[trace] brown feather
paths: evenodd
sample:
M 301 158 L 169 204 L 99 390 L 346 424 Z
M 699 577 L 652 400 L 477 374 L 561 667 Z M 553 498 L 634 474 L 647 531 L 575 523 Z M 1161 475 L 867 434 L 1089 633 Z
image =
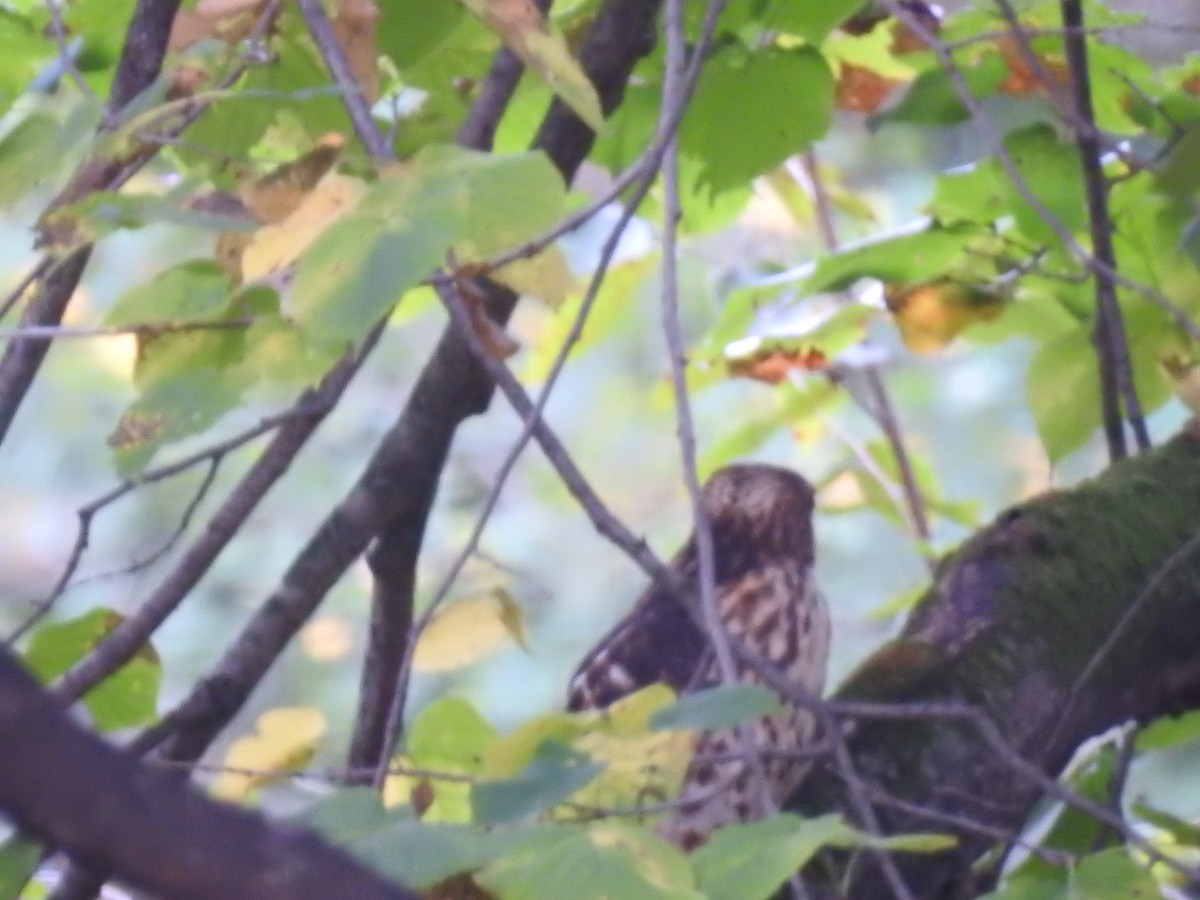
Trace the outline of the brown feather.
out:
M 733 465 L 714 473 L 703 489 L 703 504 L 712 528 L 717 607 L 727 631 L 770 660 L 811 693 L 821 692 L 829 643 L 829 621 L 825 604 L 812 581 L 814 545 L 812 529 L 813 489 L 800 475 L 784 469 L 763 465 Z M 708 638 L 699 624 L 696 594 L 698 558 L 694 533 L 672 561 L 672 566 L 694 589 L 683 601 L 668 590 L 652 586 L 583 661 L 570 683 L 569 710 L 602 708 L 643 687 L 662 681 L 683 693 L 720 683 Z M 683 805 L 659 827 L 664 834 L 688 850 L 703 842 L 716 826 L 752 817 L 761 807 L 749 767 L 743 759 L 706 760 L 698 757 L 725 755 L 738 746 L 733 731 L 713 731 L 701 735 L 680 795 Z M 782 800 L 804 769 L 799 762 L 780 755 L 807 742 L 813 725 L 808 714 L 792 708 L 750 725 L 756 747 L 772 751 L 764 760 L 772 801 Z M 756 673 L 743 668 L 740 680 L 758 682 Z

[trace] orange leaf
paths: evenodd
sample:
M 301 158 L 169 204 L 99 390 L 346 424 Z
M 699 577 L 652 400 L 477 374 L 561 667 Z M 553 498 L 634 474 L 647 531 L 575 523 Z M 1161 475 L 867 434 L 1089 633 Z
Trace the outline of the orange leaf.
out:
M 828 362 L 826 355 L 816 348 L 788 349 L 780 347 L 762 349 L 752 355 L 727 361 L 727 370 L 731 376 L 752 378 L 770 384 L 778 384 L 793 370 L 807 372 L 824 370 Z
M 928 49 L 928 45 L 924 38 L 902 21 L 898 19 L 893 28 L 894 37 L 891 49 L 893 54 L 897 56 Z M 927 31 L 936 36 L 941 31 L 941 10 L 935 6 L 911 0 L 901 0 L 901 4 Z
M 1000 92 L 1013 96 L 1024 97 L 1035 93 L 1046 92 L 1047 86 L 1028 58 L 1028 52 L 1023 52 L 1017 40 L 1009 35 L 1001 39 L 996 43 L 1009 72 L 998 88 Z M 1034 54 L 1040 66 L 1040 72 L 1053 82 L 1056 89 L 1069 85 L 1069 71 L 1064 63 L 1042 55 Z
M 836 90 L 835 100 L 837 108 L 856 113 L 869 114 L 876 111 L 900 81 L 887 78 L 869 69 L 849 63 L 843 63 L 840 69 Z
M 486 296 L 469 280 L 459 277 L 455 273 L 457 288 L 467 310 L 472 327 L 487 353 L 495 359 L 503 361 L 514 355 L 520 348 L 519 343 L 499 324 L 490 316 L 486 308 Z
M 892 312 L 903 340 L 907 347 L 917 353 L 930 353 L 945 346 L 968 326 L 977 321 L 988 321 L 997 317 L 1003 308 L 1000 300 L 955 282 L 938 281 L 917 285 L 892 285 L 885 292 L 888 308 Z

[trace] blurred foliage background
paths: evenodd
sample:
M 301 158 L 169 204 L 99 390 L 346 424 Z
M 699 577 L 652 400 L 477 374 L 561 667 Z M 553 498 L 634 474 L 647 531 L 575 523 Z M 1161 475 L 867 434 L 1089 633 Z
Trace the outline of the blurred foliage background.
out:
M 989 322 L 972 325 L 961 339 L 926 355 L 907 349 L 890 320 L 880 316 L 868 326 L 910 448 L 950 515 L 937 515 L 928 546 L 913 538 L 883 495 L 864 493 L 877 426 L 845 396 L 803 422 L 752 427 L 779 415 L 776 388 L 753 379 L 718 379 L 694 393 L 702 456 L 710 465 L 742 457 L 795 467 L 821 486 L 817 524 L 819 577 L 833 609 L 835 642 L 830 678 L 834 683 L 887 636 L 929 575 L 929 562 L 1012 502 L 1075 481 L 1105 465 L 1099 435 L 1052 465 L 1029 412 L 1024 373 L 1035 344 L 1019 337 L 999 340 Z M 645 578 L 621 553 L 597 535 L 536 449 L 522 459 L 454 596 L 472 598 L 500 587 L 521 609 L 526 646 L 508 639 L 474 665 L 452 671 L 417 673 L 410 716 L 439 695 L 466 696 L 501 731 L 562 704 L 568 675 L 581 656 L 639 595 Z M 690 527 L 661 333 L 653 204 L 627 233 L 602 312 L 553 394 L 546 416 L 615 513 L 665 557 L 681 544 Z M 359 475 L 363 448 L 374 445 L 403 402 L 446 318 L 429 296 L 406 301 L 345 399 L 191 598 L 154 639 L 164 667 L 163 706 L 179 698 L 205 668 L 215 647 L 256 609 L 315 525 Z M 0 626 L 10 628 L 52 586 L 75 539 L 76 509 L 112 487 L 114 475 L 102 438 L 132 399 L 133 338 L 126 336 L 58 341 L 0 456 Z M 973 124 L 881 123 L 843 111 L 813 153 L 837 194 L 839 240 L 852 241 L 904 228 L 926 212 L 937 174 L 982 155 Z M 759 178 L 735 201 L 723 194 L 710 210 L 692 195 L 690 214 L 723 224 L 687 235 L 680 260 L 688 335 L 699 344 L 718 323 L 731 292 L 794 271 L 825 252 L 811 205 L 787 205 L 768 181 Z M 299 701 L 322 709 L 330 725 L 328 764 L 335 764 L 347 736 L 366 630 L 369 576 L 360 562 L 339 585 L 243 715 Z M 202 475 L 195 472 L 136 492 L 99 516 L 78 583 L 57 603 L 56 614 L 65 618 L 97 605 L 127 610 L 171 566 L 170 554 L 129 574 L 120 570 L 150 554 L 175 528 Z M 521 429 L 504 402 L 460 428 L 428 533 L 419 575 L 424 592 L 435 586 L 465 540 L 501 459 Z M 212 252 L 212 231 L 157 224 L 104 239 L 69 310 L 67 323 L 97 321 L 121 294 L 175 263 Z M 1113 33 L 1156 66 L 1175 65 L 1194 46 L 1200 15 L 1192 2 L 1112 3 L 1145 16 L 1147 21 Z M 1188 743 L 1144 763 L 1140 784 L 1178 815 L 1200 815 L 1200 746 Z M 510 364 L 533 387 L 545 370 L 547 348 L 574 310 L 570 303 L 559 310 L 523 303 L 509 330 L 522 346 Z M 10 289 L 35 259 L 29 232 L 51 193 L 33 190 L 0 217 L 0 288 Z M 577 274 L 586 274 L 606 233 L 603 217 L 563 243 Z M 266 385 L 249 405 L 224 417 L 220 430 L 250 425 L 291 394 Z M 1005 128 L 1041 115 L 1021 98 L 987 98 L 987 113 Z M 225 491 L 256 448 L 247 446 L 224 465 L 198 517 Z M 1189 415 L 1172 400 L 1151 418 L 1155 435 L 1168 435 Z M 519 115 L 499 143 L 520 146 L 526 138 Z M 592 166 L 576 188 L 595 191 L 608 176 Z M 212 441 L 207 432 L 174 446 L 177 455 Z M 803 315 L 808 298 L 796 297 L 782 315 Z M 166 171 L 152 167 L 138 178 L 155 183 Z

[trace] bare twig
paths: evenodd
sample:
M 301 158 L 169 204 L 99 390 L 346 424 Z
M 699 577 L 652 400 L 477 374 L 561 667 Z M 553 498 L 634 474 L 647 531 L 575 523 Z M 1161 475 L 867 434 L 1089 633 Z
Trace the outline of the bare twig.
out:
M 918 486 L 904 436 L 883 377 L 876 366 L 866 366 L 864 372 L 872 403 L 866 410 L 875 420 L 884 434 L 896 463 L 907 511 L 907 518 L 915 535 L 923 544 L 929 545 L 930 533 L 925 501 Z M 815 151 L 809 150 L 802 158 L 804 176 L 812 193 L 817 223 L 826 250 L 836 253 L 840 246 L 831 202 L 819 168 Z
M 278 478 L 284 474 L 293 460 L 340 397 L 382 333 L 382 323 L 370 333 L 357 356 L 345 357 L 325 378 L 317 388 L 304 394 L 256 462 L 243 477 L 211 519 L 207 527 L 143 604 L 109 633 L 90 653 L 63 675 L 53 688 L 59 698 L 75 700 L 132 658 L 202 577 Z
M 1054 234 L 1072 256 L 1093 273 L 1103 273 L 1116 284 L 1149 300 L 1161 308 L 1176 326 L 1193 338 L 1200 342 L 1200 326 L 1176 303 L 1160 292 L 1120 274 L 1080 245 L 1071 233 L 1034 193 L 1005 146 L 1002 137 L 972 92 L 961 69 L 945 44 L 897 0 L 881 0 L 887 8 L 931 49 L 946 72 L 955 95 L 971 115 L 973 123 L 1017 193 Z
M 47 29 L 55 43 L 58 52 L 60 68 L 74 84 L 83 96 L 92 98 L 94 94 L 84 80 L 76 65 L 71 51 L 67 44 L 65 26 L 63 21 L 60 0 L 45 0 L 44 4 L 50 17 L 50 21 Z
M 173 323 L 165 325 L 93 326 L 30 325 L 9 329 L 0 329 L 0 342 L 37 341 L 49 341 L 67 338 L 87 338 L 129 335 L 157 334 L 172 332 L 242 329 L 251 325 L 256 321 L 253 317 L 210 321 L 193 321 Z
M 313 39 L 335 82 L 342 90 L 342 100 L 350 118 L 357 137 L 372 158 L 378 161 L 392 159 L 392 150 L 375 121 L 364 93 L 356 81 L 320 0 L 297 0 L 297 4 Z
M 439 294 L 468 346 L 524 422 L 524 427 L 536 440 L 567 488 L 578 501 L 599 532 L 623 550 L 649 574 L 654 581 L 674 589 L 684 589 L 673 572 L 655 557 L 643 540 L 637 537 L 616 517 L 611 513 L 587 483 L 561 443 L 545 423 L 536 406 L 502 362 L 492 357 L 474 330 L 469 313 L 452 277 L 440 276 L 436 279 Z M 391 757 L 403 712 L 416 639 L 432 614 L 428 609 L 412 628 L 399 669 L 398 683 L 392 695 L 385 732 L 386 742 L 375 777 L 376 787 L 385 779 L 385 763 Z M 458 571 L 453 566 L 439 588 L 442 597 Z M 514 459 L 525 444 L 518 440 L 508 455 Z M 480 532 L 485 519 L 481 517 L 477 522 L 475 531 Z M 489 498 L 498 493 L 494 486 Z M 465 549 L 473 549 L 471 540 Z
M 148 568 L 172 550 L 187 530 L 197 510 L 206 497 L 215 480 L 220 464 L 218 459 L 214 458 L 209 461 L 208 467 L 181 514 L 172 533 L 153 550 L 116 570 L 97 573 L 82 579 L 76 585 L 82 585 L 93 581 L 129 575 Z
M 49 257 L 43 257 L 37 264 L 33 266 L 11 290 L 0 304 L 0 319 L 4 318 L 21 299 L 29 288 L 42 278 L 55 262 Z
M 172 463 L 148 470 L 136 478 L 126 481 L 78 509 L 76 513 L 79 523 L 75 540 L 59 578 L 47 596 L 37 603 L 28 617 L 10 634 L 5 643 L 10 646 L 46 615 L 60 597 L 73 586 L 72 579 L 90 542 L 91 522 L 100 511 L 140 487 L 175 476 L 205 462 L 210 463 L 210 472 L 205 478 L 197 495 L 197 501 L 211 482 L 219 465 L 230 452 L 298 417 L 307 417 L 328 411 L 329 405 L 308 404 L 303 401 L 284 413 L 265 418 L 256 425 L 224 441 L 189 455 Z M 185 529 L 187 515 L 182 523 Z
M 1162 562 L 1137 595 L 1124 611 L 1111 631 L 1095 651 L 1071 687 L 1058 722 L 1058 726 L 1051 736 L 1051 742 L 1056 742 L 1063 729 L 1067 727 L 1085 687 L 1100 671 L 1112 653 L 1119 647 L 1133 625 L 1143 614 L 1167 579 L 1181 566 L 1191 560 L 1200 549 L 1200 529 Z
M 1076 141 L 1083 173 L 1093 255 L 1104 267 L 1095 272 L 1096 309 L 1093 336 L 1099 363 L 1103 417 L 1111 460 L 1125 456 L 1125 442 L 1121 405 L 1131 425 L 1139 450 L 1150 447 L 1150 440 L 1133 379 L 1128 342 L 1113 275 L 1117 269 L 1108 204 L 1108 191 L 1101 165 L 1101 149 L 1094 117 L 1085 35 L 1071 31 L 1063 38 L 1071 77 L 1076 117 L 1084 124 L 1076 129 Z M 1064 25 L 1070 29 L 1084 27 L 1081 0 L 1061 0 L 1060 6 Z

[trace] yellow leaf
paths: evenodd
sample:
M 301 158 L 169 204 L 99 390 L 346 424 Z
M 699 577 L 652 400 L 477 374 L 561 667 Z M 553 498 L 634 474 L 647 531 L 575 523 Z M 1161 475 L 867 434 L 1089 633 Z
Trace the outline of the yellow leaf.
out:
M 211 789 L 214 796 L 231 801 L 242 801 L 256 788 L 286 775 L 311 759 L 326 728 L 324 717 L 314 709 L 301 707 L 271 709 L 258 717 L 255 733 L 236 740 L 226 754 L 223 765 L 228 769 L 216 778 Z
M 677 847 L 658 835 L 616 818 L 609 818 L 590 824 L 587 829 L 588 838 L 595 847 L 617 851 L 631 859 L 640 875 L 667 895 L 677 897 L 700 897 L 698 893 L 680 890 L 686 886 L 691 889 L 695 880 L 688 862 Z
M 892 313 L 904 342 L 909 349 L 917 353 L 931 353 L 945 346 L 968 326 L 977 321 L 990 321 L 1000 314 L 1004 305 L 998 298 L 973 289 L 966 285 L 949 281 L 936 281 L 917 285 L 892 285 L 885 292 L 888 308 Z
M 1200 365 L 1188 355 L 1179 351 L 1171 351 L 1161 355 L 1158 361 L 1160 367 L 1171 383 L 1174 393 L 1194 415 L 1200 416 Z
M 498 33 L 506 45 L 528 66 L 585 122 L 596 132 L 603 127 L 603 115 L 595 89 L 574 58 L 561 35 L 550 30 L 533 0 L 460 0 L 470 11 Z
M 694 746 L 694 736 L 688 731 L 668 731 L 643 734 L 637 737 L 592 732 L 574 745 L 595 760 L 606 764 L 605 771 L 571 798 L 572 803 L 604 809 L 626 809 L 660 803 L 670 799 L 678 793 L 690 762 Z
M 677 794 L 692 756 L 695 736 L 689 731 L 649 731 L 649 723 L 654 714 L 674 701 L 676 693 L 664 684 L 655 684 L 622 699 L 605 711 L 598 725 L 575 741 L 574 746 L 586 753 L 594 760 L 606 764 L 604 772 L 571 798 L 573 803 L 602 808 L 627 808 L 663 802 Z
M 574 286 L 574 277 L 561 252 L 557 247 L 550 247 L 530 258 L 517 260 L 504 266 L 493 273 L 493 279 L 511 288 L 517 293 L 536 297 L 555 310 L 559 307 Z
M 241 256 L 241 274 L 244 281 L 250 282 L 265 278 L 296 261 L 300 255 L 321 233 L 355 206 L 365 191 L 364 182 L 332 172 L 304 197 L 292 212 L 276 224 L 267 225 L 255 232 Z
M 456 601 L 438 610 L 421 634 L 414 652 L 413 669 L 425 672 L 445 672 L 475 663 L 497 649 L 510 639 L 525 648 L 522 613 L 518 604 L 504 590 L 496 588 L 483 595 Z
M 509 734 L 494 741 L 485 751 L 480 774 L 483 780 L 500 780 L 514 776 L 532 760 L 539 747 L 548 739 L 568 744 L 587 730 L 589 716 L 582 716 L 565 713 L 550 713 L 528 721 Z
M 281 165 L 269 173 L 241 186 L 238 191 L 239 198 L 262 224 L 279 224 L 297 209 L 310 191 L 314 189 L 335 163 L 345 142 L 341 135 L 330 133 L 320 138 L 312 150 L 296 159 Z

